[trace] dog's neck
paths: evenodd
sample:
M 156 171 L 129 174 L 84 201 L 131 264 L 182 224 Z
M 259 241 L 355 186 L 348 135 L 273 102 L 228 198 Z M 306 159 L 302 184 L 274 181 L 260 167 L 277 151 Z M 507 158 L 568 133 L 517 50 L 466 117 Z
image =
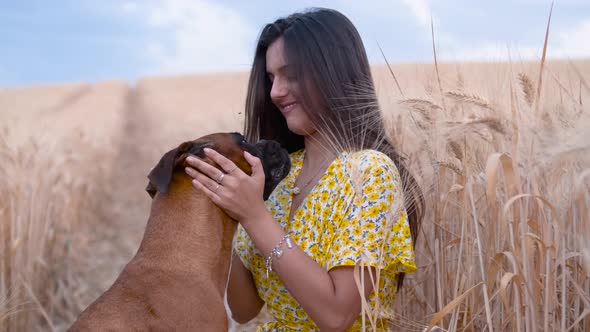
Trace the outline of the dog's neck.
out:
M 195 273 L 201 276 L 209 271 L 217 276 L 226 276 L 229 270 L 229 263 L 231 259 L 231 249 L 233 236 L 238 224 L 228 216 L 207 197 L 192 186 L 190 177 L 181 171 L 177 171 L 172 178 L 168 193 L 159 193 L 154 197 L 150 215 L 142 242 L 137 255 L 145 257 L 149 256 L 151 262 L 159 260 L 160 264 L 182 266 L 189 273 Z M 225 288 L 225 280 L 220 280 L 220 286 Z

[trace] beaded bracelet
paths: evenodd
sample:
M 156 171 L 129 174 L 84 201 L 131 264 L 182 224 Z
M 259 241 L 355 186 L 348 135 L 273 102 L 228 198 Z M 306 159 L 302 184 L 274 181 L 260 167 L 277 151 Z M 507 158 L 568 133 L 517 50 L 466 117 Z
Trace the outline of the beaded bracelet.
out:
M 267 279 L 269 276 L 269 274 L 272 270 L 272 264 L 273 256 L 277 258 L 277 259 L 281 257 L 283 254 L 283 250 L 281 247 L 284 242 L 286 242 L 287 248 L 289 249 L 293 248 L 289 233 L 288 235 L 283 236 L 277 245 L 272 249 L 270 254 L 265 263 L 267 271 Z

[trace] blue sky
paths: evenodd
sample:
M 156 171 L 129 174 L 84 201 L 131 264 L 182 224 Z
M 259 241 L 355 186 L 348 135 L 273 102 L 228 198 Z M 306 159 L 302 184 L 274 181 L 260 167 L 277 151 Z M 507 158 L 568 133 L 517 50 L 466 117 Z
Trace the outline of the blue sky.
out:
M 247 1 L 227 0 L 64 0 L 60 1 L 30 0 L 11 1 L 3 0 L 0 8 L 0 87 L 7 87 L 60 82 L 94 81 L 119 79 L 131 82 L 144 76 L 201 73 L 200 72 L 248 70 L 257 36 L 263 25 L 289 13 L 309 7 L 327 7 L 339 10 L 351 19 L 360 32 L 372 63 L 383 63 L 377 44 L 381 45 L 390 63 L 432 62 L 430 18 L 434 20 L 437 48 L 442 61 L 506 60 L 509 52 L 513 61 L 540 59 L 546 24 L 551 2 L 547 0 L 409 0 L 272 1 L 258 0 Z M 567 58 L 590 58 L 590 0 L 555 0 L 551 26 L 549 52 L 550 57 Z

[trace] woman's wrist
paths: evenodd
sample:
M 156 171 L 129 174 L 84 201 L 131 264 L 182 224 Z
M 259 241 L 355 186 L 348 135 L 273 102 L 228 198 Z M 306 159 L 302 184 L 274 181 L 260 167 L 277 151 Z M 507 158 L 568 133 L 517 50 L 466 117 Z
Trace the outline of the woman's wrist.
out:
M 247 230 L 256 224 L 269 217 L 273 218 L 272 217 L 264 204 L 261 204 L 261 206 L 254 208 L 248 213 L 239 221 L 242 226 Z
M 275 220 L 270 212 L 266 208 L 258 213 L 252 213 L 250 218 L 240 222 L 245 231 L 249 236 L 260 253 L 266 258 L 272 253 L 273 248 L 275 248 L 281 239 L 283 237 L 287 234 L 280 224 L 280 223 Z

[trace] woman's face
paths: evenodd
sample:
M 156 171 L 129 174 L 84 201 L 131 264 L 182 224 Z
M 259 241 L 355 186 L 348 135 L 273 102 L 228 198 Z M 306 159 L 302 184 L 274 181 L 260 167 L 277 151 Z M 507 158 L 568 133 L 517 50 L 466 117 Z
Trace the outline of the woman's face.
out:
M 312 135 L 316 130 L 312 122 L 303 109 L 303 105 L 299 103 L 300 99 L 300 88 L 293 72 L 294 68 L 291 67 L 286 63 L 284 55 L 284 42 L 282 37 L 271 44 L 268 48 L 266 54 L 266 71 L 272 85 L 270 96 L 272 101 L 285 117 L 289 130 L 296 134 L 305 136 Z

